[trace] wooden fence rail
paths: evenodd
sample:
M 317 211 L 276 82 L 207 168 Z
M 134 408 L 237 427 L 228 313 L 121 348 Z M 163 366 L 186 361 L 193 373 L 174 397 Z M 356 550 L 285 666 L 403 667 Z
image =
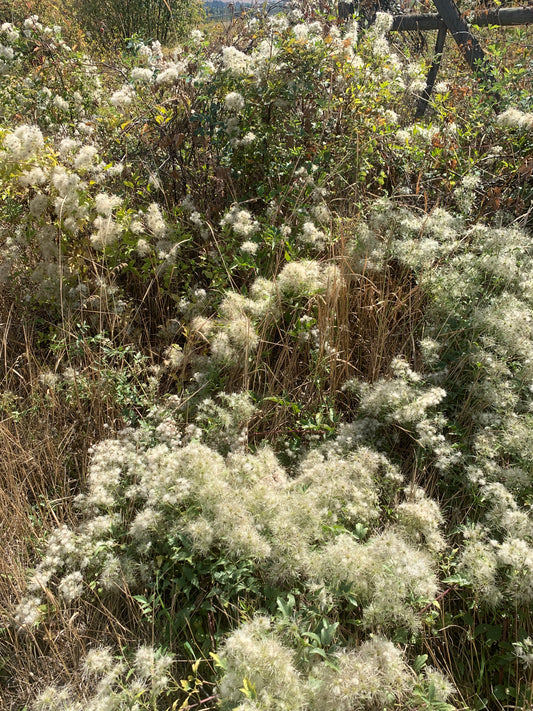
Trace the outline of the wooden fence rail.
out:
M 533 24 L 533 7 L 529 8 L 505 8 L 493 10 L 489 10 L 476 14 L 471 17 L 467 18 L 469 24 L 476 26 L 515 26 L 527 24 Z M 393 17 L 392 31 L 419 31 L 438 30 L 446 27 L 446 23 L 438 13 L 431 14 L 407 14 Z
M 426 86 L 418 102 L 415 118 L 421 118 L 425 113 L 439 70 L 446 37 L 448 32 L 452 35 L 469 66 L 481 82 L 494 108 L 499 108 L 500 98 L 494 87 L 496 80 L 494 72 L 470 26 L 515 26 L 533 23 L 533 7 L 487 9 L 468 17 L 461 13 L 454 0 L 432 0 L 439 13 L 431 14 L 407 14 L 394 16 L 391 31 L 421 31 L 438 30 L 433 61 L 426 80 Z M 355 12 L 355 3 L 338 0 L 338 16 L 345 19 Z M 380 0 L 376 0 L 375 10 L 381 5 Z

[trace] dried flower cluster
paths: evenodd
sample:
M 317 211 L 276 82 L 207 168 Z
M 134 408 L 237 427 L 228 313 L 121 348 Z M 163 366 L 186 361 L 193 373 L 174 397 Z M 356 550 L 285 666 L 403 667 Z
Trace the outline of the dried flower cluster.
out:
M 381 12 L 363 33 L 354 20 L 336 27 L 312 0 L 281 13 L 245 18 L 216 44 L 197 29 L 169 54 L 158 42 L 135 40 L 127 68 L 111 80 L 92 60 L 64 43 L 60 27 L 45 27 L 34 14 L 19 26 L 0 25 L 0 181 L 5 195 L 0 223 L 0 283 L 47 331 L 41 338 L 52 354 L 36 379 L 38 406 L 87 403 L 97 396 L 130 425 L 92 446 L 84 492 L 76 498 L 78 523 L 51 531 L 28 581 L 26 595 L 11 608 L 9 634 L 27 646 L 59 639 L 58 629 L 67 622 L 85 646 L 95 614 L 125 608 L 155 644 L 87 649 L 76 686 L 39 688 L 34 711 L 172 708 L 202 706 L 206 684 L 226 711 L 373 711 L 390 708 L 449 710 L 455 687 L 442 672 L 450 656 L 440 639 L 429 667 L 416 652 L 455 617 L 457 631 L 498 616 L 517 620 L 500 636 L 517 657 L 511 674 L 518 688 L 533 663 L 532 641 L 517 621 L 533 600 L 533 315 L 533 256 L 530 236 L 507 214 L 479 221 L 481 198 L 497 200 L 510 155 L 522 156 L 533 113 L 509 107 L 491 122 L 491 136 L 502 140 L 477 160 L 461 157 L 465 131 L 444 114 L 450 84 L 438 84 L 434 122 L 412 124 L 406 103 L 425 91 L 425 66 L 397 50 L 390 36 L 392 16 Z M 356 353 L 372 353 L 374 334 L 363 325 L 371 310 L 377 329 L 406 328 L 387 316 L 404 297 L 397 321 L 409 320 L 403 343 L 393 352 L 379 351 L 371 379 Z M 205 687 L 191 676 L 176 684 L 174 658 L 167 648 L 209 668 Z M 256 425 L 270 407 L 280 423 L 270 444 Z M 519 195 L 527 195 L 528 159 L 521 164 Z M 416 318 L 405 304 L 420 295 Z

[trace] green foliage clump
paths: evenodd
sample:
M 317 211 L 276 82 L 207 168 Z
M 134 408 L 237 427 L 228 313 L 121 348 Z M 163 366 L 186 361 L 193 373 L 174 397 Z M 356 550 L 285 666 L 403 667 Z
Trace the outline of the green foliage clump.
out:
M 136 39 L 147 40 L 156 40 L 164 44 L 181 37 L 188 32 L 203 15 L 202 5 L 196 0 L 152 0 L 139 3 L 132 3 L 125 0 L 75 0 L 73 7 L 77 20 L 84 31 L 90 34 L 90 38 L 103 45 L 116 44 L 126 39 L 130 41 L 130 48 L 136 49 Z
M 386 13 L 362 34 L 354 20 L 341 26 L 309 5 L 282 13 L 239 18 L 222 31 L 184 33 L 196 11 L 196 3 L 123 5 L 109 0 L 103 35 L 130 39 L 123 56 L 102 66 L 63 40 L 61 27 L 46 27 L 36 16 L 0 26 L 0 280 L 5 368 L 1 441 L 35 447 L 37 414 L 42 413 L 39 433 L 71 417 L 65 443 L 94 419 L 100 426 L 88 452 L 67 451 L 52 486 L 44 473 L 39 488 L 17 478 L 15 460 L 0 493 L 27 487 L 27 503 L 15 511 L 26 532 L 49 498 L 48 531 L 33 549 L 24 534 L 10 550 L 21 563 L 2 572 L 2 660 L 19 685 L 0 683 L 31 709 L 210 708 L 281 711 L 527 707 L 531 704 L 531 625 L 527 612 L 533 589 L 532 461 L 533 265 L 529 232 L 531 106 L 520 65 L 509 69 L 499 88 L 515 104 L 496 116 L 466 88 L 441 81 L 426 122 L 412 122 L 413 103 L 424 87 L 425 64 L 395 47 Z M 181 44 L 168 51 L 160 45 L 179 30 Z M 100 21 L 93 4 L 78 7 Z

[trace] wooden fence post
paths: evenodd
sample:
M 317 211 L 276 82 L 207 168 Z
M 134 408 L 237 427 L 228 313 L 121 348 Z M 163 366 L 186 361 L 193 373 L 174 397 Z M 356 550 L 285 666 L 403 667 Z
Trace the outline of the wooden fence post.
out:
M 497 110 L 501 100 L 494 86 L 496 79 L 494 72 L 479 43 L 453 0 L 433 0 L 438 14 L 411 14 L 397 15 L 393 17 L 392 31 L 415 31 L 438 30 L 434 59 L 427 78 L 426 87 L 418 102 L 415 117 L 421 119 L 426 109 L 439 71 L 446 34 L 449 29 L 472 71 L 484 83 L 492 100 L 493 108 Z M 514 26 L 533 23 L 533 7 L 487 9 L 480 11 L 471 18 L 471 24 L 481 26 Z M 354 0 L 338 0 L 338 16 L 345 19 L 353 14 L 355 9 Z M 380 0 L 376 0 L 376 5 L 380 6 Z
M 415 119 L 419 119 L 422 118 L 428 105 L 429 100 L 437 77 L 441 62 L 447 31 L 447 27 L 445 26 L 439 28 L 435 47 L 433 60 L 426 81 L 426 86 L 421 96 L 420 96 L 415 114 Z
M 477 76 L 484 79 L 489 88 L 495 83 L 495 78 L 493 70 L 484 53 L 478 41 L 469 28 L 467 23 L 460 13 L 454 1 L 455 0 L 433 0 L 440 16 L 448 29 L 452 35 L 470 67 Z M 495 91 L 491 91 L 496 103 L 499 103 L 499 96 Z

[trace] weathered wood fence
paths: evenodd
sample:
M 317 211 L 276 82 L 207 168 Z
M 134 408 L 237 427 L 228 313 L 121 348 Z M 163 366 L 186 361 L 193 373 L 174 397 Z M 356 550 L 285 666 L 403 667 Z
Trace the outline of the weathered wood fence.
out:
M 527 24 L 533 24 L 533 6 L 528 8 L 511 8 L 489 9 L 485 10 L 470 17 L 469 21 L 471 25 L 480 26 L 515 26 Z M 398 15 L 394 17 L 393 22 L 392 30 L 396 31 L 409 30 L 437 30 L 447 26 L 439 13 L 431 14 L 412 14 Z
M 413 14 L 395 15 L 393 19 L 392 31 L 425 31 L 434 30 L 438 31 L 432 64 L 428 73 L 425 90 L 419 99 L 415 116 L 420 119 L 425 113 L 439 70 L 447 33 L 450 32 L 470 67 L 481 81 L 489 95 L 494 107 L 498 107 L 500 99 L 493 87 L 496 82 L 494 72 L 470 26 L 515 26 L 533 23 L 533 7 L 488 9 L 475 14 L 467 20 L 460 12 L 454 0 L 432 0 L 438 12 L 433 14 Z M 354 4 L 350 2 L 339 2 L 338 6 L 339 16 L 346 18 L 353 14 L 355 9 Z

